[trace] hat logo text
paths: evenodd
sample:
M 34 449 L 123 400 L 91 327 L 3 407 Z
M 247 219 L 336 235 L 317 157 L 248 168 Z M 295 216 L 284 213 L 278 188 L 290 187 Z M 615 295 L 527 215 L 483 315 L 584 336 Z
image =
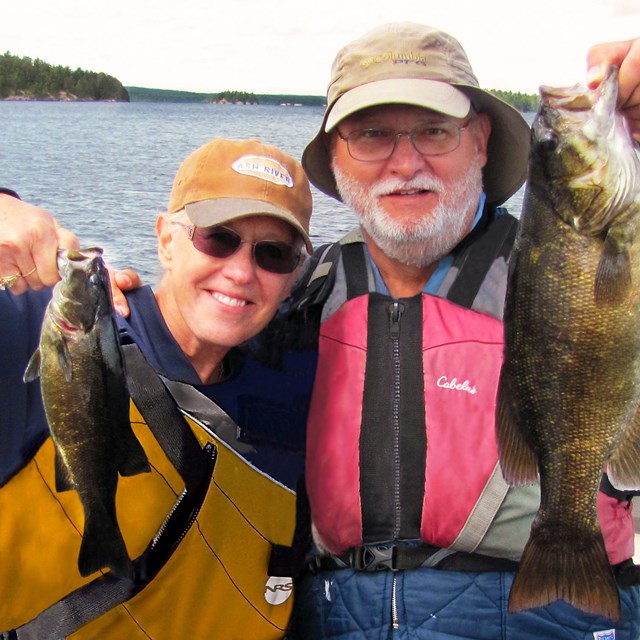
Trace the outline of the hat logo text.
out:
M 238 173 L 245 175 L 249 175 L 272 183 L 278 185 L 289 187 L 293 187 L 294 181 L 286 168 L 278 162 L 271 158 L 260 156 L 244 156 L 233 163 L 232 168 Z
M 384 62 L 391 62 L 394 64 L 416 64 L 426 66 L 427 62 L 427 56 L 420 54 L 416 54 L 409 52 L 400 52 L 388 51 L 384 53 L 364 59 L 361 63 L 364 68 L 367 68 L 373 64 Z

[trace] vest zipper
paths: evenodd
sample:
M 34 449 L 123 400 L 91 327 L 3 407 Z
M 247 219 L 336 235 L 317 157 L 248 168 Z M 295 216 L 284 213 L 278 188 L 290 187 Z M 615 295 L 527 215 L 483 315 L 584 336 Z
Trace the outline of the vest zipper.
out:
M 400 491 L 400 449 L 399 445 L 400 437 L 400 321 L 404 306 L 395 300 L 390 307 L 390 333 L 392 341 L 393 376 L 392 416 L 393 424 L 393 448 L 394 470 L 394 487 L 395 517 L 393 533 L 393 538 L 396 539 L 400 536 L 401 516 Z
M 390 307 L 390 334 L 392 341 L 393 379 L 392 411 L 393 429 L 394 484 L 395 517 L 393 535 L 394 539 L 399 538 L 401 523 L 400 478 L 400 449 L 399 444 L 400 436 L 400 322 L 404 306 L 395 300 Z M 397 576 L 394 571 L 392 581 L 391 614 L 392 628 L 396 631 L 399 627 L 396 590 L 397 582 Z

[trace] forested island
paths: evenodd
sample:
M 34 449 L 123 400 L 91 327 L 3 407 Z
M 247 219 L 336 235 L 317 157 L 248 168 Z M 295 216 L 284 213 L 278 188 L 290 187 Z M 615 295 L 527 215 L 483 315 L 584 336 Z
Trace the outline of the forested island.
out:
M 8 52 L 0 56 L 0 98 L 18 100 L 72 100 L 129 101 L 129 95 L 124 86 L 115 78 L 104 73 L 83 70 L 79 68 L 72 70 L 68 67 L 51 65 L 39 59 L 15 56 Z
M 324 106 L 326 102 L 325 96 L 285 94 L 257 94 L 243 91 L 231 90 L 214 93 L 199 93 L 128 86 L 127 89 L 132 102 L 144 101 L 149 102 L 192 102 L 221 104 L 262 105 L 313 106 Z
M 195 102 L 240 105 L 324 106 L 327 99 L 323 96 L 284 94 L 256 94 L 244 91 L 230 90 L 214 93 L 203 93 L 135 87 L 124 87 L 118 79 L 104 73 L 51 65 L 37 58 L 19 57 L 7 52 L 0 56 L 0 99 L 9 100 L 93 100 L 99 101 Z M 512 105 L 522 112 L 536 112 L 539 101 L 538 95 L 498 90 L 489 90 L 493 94 Z

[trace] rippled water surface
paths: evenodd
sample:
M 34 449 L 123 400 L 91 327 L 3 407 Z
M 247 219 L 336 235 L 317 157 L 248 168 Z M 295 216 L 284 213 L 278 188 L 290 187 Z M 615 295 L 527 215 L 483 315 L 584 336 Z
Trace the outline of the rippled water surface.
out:
M 0 102 L 0 185 L 16 189 L 25 200 L 45 206 L 81 238 L 83 245 L 103 245 L 108 262 L 118 267 L 135 266 L 147 282 L 155 282 L 158 271 L 155 247 L 154 221 L 157 211 L 166 206 L 174 174 L 187 153 L 214 137 L 258 137 L 283 149 L 298 158 L 320 124 L 323 111 L 318 107 L 243 106 L 200 104 L 124 103 Z M 346 207 L 314 189 L 314 213 L 311 226 L 312 240 L 315 244 L 337 239 L 355 224 L 355 217 Z M 522 189 L 507 204 L 514 214 L 520 213 Z

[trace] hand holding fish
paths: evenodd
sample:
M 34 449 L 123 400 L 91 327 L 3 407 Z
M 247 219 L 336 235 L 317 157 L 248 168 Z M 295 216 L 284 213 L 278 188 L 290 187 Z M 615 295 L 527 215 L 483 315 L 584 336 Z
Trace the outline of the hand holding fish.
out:
M 618 109 L 625 118 L 631 133 L 636 141 L 640 143 L 640 37 L 632 40 L 599 44 L 592 47 L 587 54 L 588 74 L 588 84 L 592 89 L 602 82 L 609 66 L 614 65 L 619 67 L 619 82 Z
M 55 284 L 59 279 L 57 260 L 58 249 L 76 249 L 80 246 L 78 239 L 73 233 L 62 227 L 52 215 L 44 209 L 27 203 L 8 195 L 0 194 L 0 276 L 13 294 L 24 293 L 28 288 L 37 289 Z
M 52 286 L 60 280 L 57 261 L 59 250 L 78 249 L 80 244 L 76 235 L 62 226 L 50 212 L 45 209 L 25 202 L 10 195 L 0 193 L 0 283 L 14 294 L 21 294 L 29 289 L 38 290 L 46 286 Z M 129 315 L 128 306 L 123 292 L 139 287 L 142 283 L 138 274 L 132 268 L 119 271 L 108 269 L 114 306 L 123 316 Z

